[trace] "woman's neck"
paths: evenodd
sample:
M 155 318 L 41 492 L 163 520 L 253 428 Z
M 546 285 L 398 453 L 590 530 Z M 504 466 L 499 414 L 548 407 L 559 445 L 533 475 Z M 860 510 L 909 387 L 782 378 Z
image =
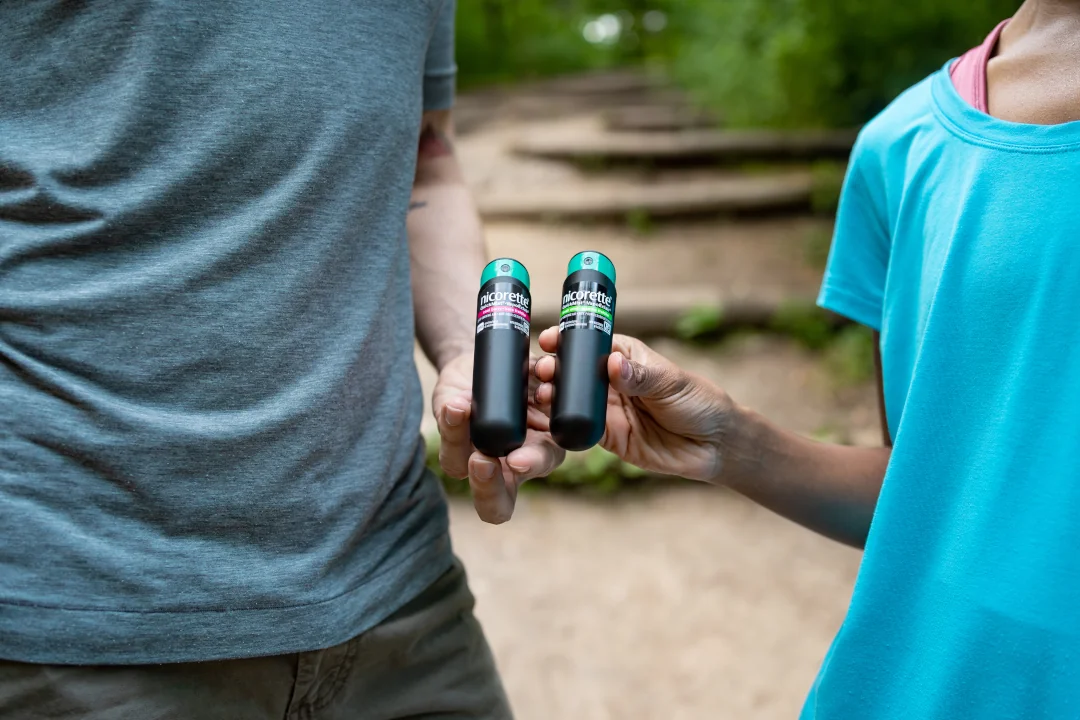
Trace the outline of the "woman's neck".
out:
M 1052 124 L 1080 120 L 1080 0 L 1027 0 L 1002 31 L 995 54 L 987 66 L 987 91 L 990 114 L 1001 119 L 1032 124 Z
M 1037 32 L 1045 31 L 1068 32 L 1080 28 L 1080 0 L 1026 0 L 1014 15 L 1002 37 L 1002 43 L 1007 43 L 1006 34 L 1015 38 L 1033 31 Z

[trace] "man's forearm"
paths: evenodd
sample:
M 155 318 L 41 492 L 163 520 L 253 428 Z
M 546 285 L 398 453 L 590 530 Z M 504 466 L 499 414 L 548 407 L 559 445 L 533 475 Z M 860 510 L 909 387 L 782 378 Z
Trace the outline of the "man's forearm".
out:
M 891 453 L 891 448 L 861 448 L 819 443 L 779 428 L 758 414 L 743 408 L 737 408 L 722 441 L 723 464 L 720 482 L 778 514 L 834 539 L 858 547 L 864 545 Z
M 479 217 L 447 136 L 435 128 L 427 127 L 420 140 L 417 172 L 408 219 L 408 228 L 417 337 L 426 355 L 440 370 L 448 361 L 472 349 L 477 282 L 487 260 Z

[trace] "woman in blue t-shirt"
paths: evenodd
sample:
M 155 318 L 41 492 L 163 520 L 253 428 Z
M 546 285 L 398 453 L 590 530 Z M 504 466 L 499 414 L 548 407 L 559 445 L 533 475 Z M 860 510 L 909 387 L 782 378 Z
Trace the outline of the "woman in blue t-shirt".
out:
M 737 403 L 715 385 L 680 369 L 635 339 L 617 336 L 608 365 L 612 386 L 603 446 L 642 468 L 724 485 L 820 533 L 866 550 L 848 614 L 807 701 L 802 718 L 823 720 L 1080 718 L 1080 320 L 1080 1 L 1030 0 L 986 44 L 905 92 L 863 130 L 852 154 L 819 303 L 876 331 L 886 446 L 863 449 L 818 443 L 784 430 Z M 545 357 L 535 370 L 545 384 L 553 379 L 554 361 Z M 559 337 L 553 328 L 540 337 L 543 350 L 554 353 Z M 550 402 L 551 385 L 543 384 L 537 399 Z

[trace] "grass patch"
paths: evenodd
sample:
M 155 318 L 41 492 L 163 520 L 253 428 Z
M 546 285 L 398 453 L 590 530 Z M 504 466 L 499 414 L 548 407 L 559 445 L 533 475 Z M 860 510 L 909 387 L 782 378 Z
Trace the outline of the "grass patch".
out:
M 655 223 L 651 215 L 648 210 L 641 208 L 637 208 L 627 213 L 625 218 L 627 227 L 635 234 L 641 236 L 646 236 L 651 234 L 655 229 Z
M 807 231 L 803 239 L 803 246 L 804 258 L 808 265 L 816 270 L 823 272 L 826 267 L 832 243 L 832 234 L 830 230 L 825 228 L 814 228 Z
M 820 354 L 829 375 L 837 387 L 851 387 L 872 380 L 875 375 L 872 331 L 864 326 L 855 324 L 837 324 L 834 316 L 816 306 L 792 304 L 781 308 L 771 322 L 770 330 L 790 337 L 808 349 Z
M 585 452 L 569 454 L 565 462 L 547 477 L 532 480 L 523 486 L 523 491 L 545 487 L 585 492 L 593 495 L 608 496 L 628 487 L 641 486 L 651 477 L 649 473 L 621 460 L 613 454 L 599 447 L 595 447 Z M 443 472 L 438 460 L 439 450 L 439 439 L 437 435 L 427 439 L 427 466 L 442 482 L 448 494 L 461 496 L 469 494 L 469 480 L 450 478 Z
M 842 444 L 843 436 L 843 432 L 841 428 L 832 423 L 826 423 L 813 431 L 809 437 L 819 442 L 827 443 Z
M 813 164 L 811 171 L 812 180 L 811 197 L 811 209 L 818 214 L 832 216 L 837 211 L 847 166 L 843 163 L 832 161 L 820 161 Z
M 770 322 L 769 329 L 775 332 L 789 336 L 810 350 L 819 351 L 824 349 L 833 337 L 835 323 L 827 312 L 811 304 L 790 303 L 780 307 Z
M 601 174 L 611 169 L 612 164 L 607 157 L 600 155 L 586 155 L 575 158 L 571 161 L 573 165 L 585 173 L 594 174 Z
M 723 308 L 718 306 L 700 306 L 683 313 L 677 320 L 672 331 L 678 339 L 688 342 L 694 342 L 717 337 L 722 329 L 724 318 Z
M 829 344 L 824 354 L 824 360 L 830 376 L 839 387 L 848 387 L 858 385 L 873 380 L 875 376 L 873 334 L 870 329 L 860 325 L 850 325 L 841 329 Z

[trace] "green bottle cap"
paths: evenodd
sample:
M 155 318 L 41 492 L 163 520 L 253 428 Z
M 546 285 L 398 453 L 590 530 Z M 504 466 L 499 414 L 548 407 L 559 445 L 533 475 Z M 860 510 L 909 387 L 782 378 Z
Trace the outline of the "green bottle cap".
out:
M 568 267 L 568 275 L 580 270 L 594 270 L 604 275 L 610 280 L 612 284 L 616 284 L 616 273 L 615 268 L 611 260 L 601 253 L 592 251 L 585 251 L 577 254 L 571 258 Z
M 485 267 L 482 273 L 480 284 L 482 286 L 492 279 L 499 277 L 510 277 L 517 280 L 528 289 L 530 289 L 530 279 L 528 271 L 523 264 L 511 258 L 498 258 L 488 263 Z

